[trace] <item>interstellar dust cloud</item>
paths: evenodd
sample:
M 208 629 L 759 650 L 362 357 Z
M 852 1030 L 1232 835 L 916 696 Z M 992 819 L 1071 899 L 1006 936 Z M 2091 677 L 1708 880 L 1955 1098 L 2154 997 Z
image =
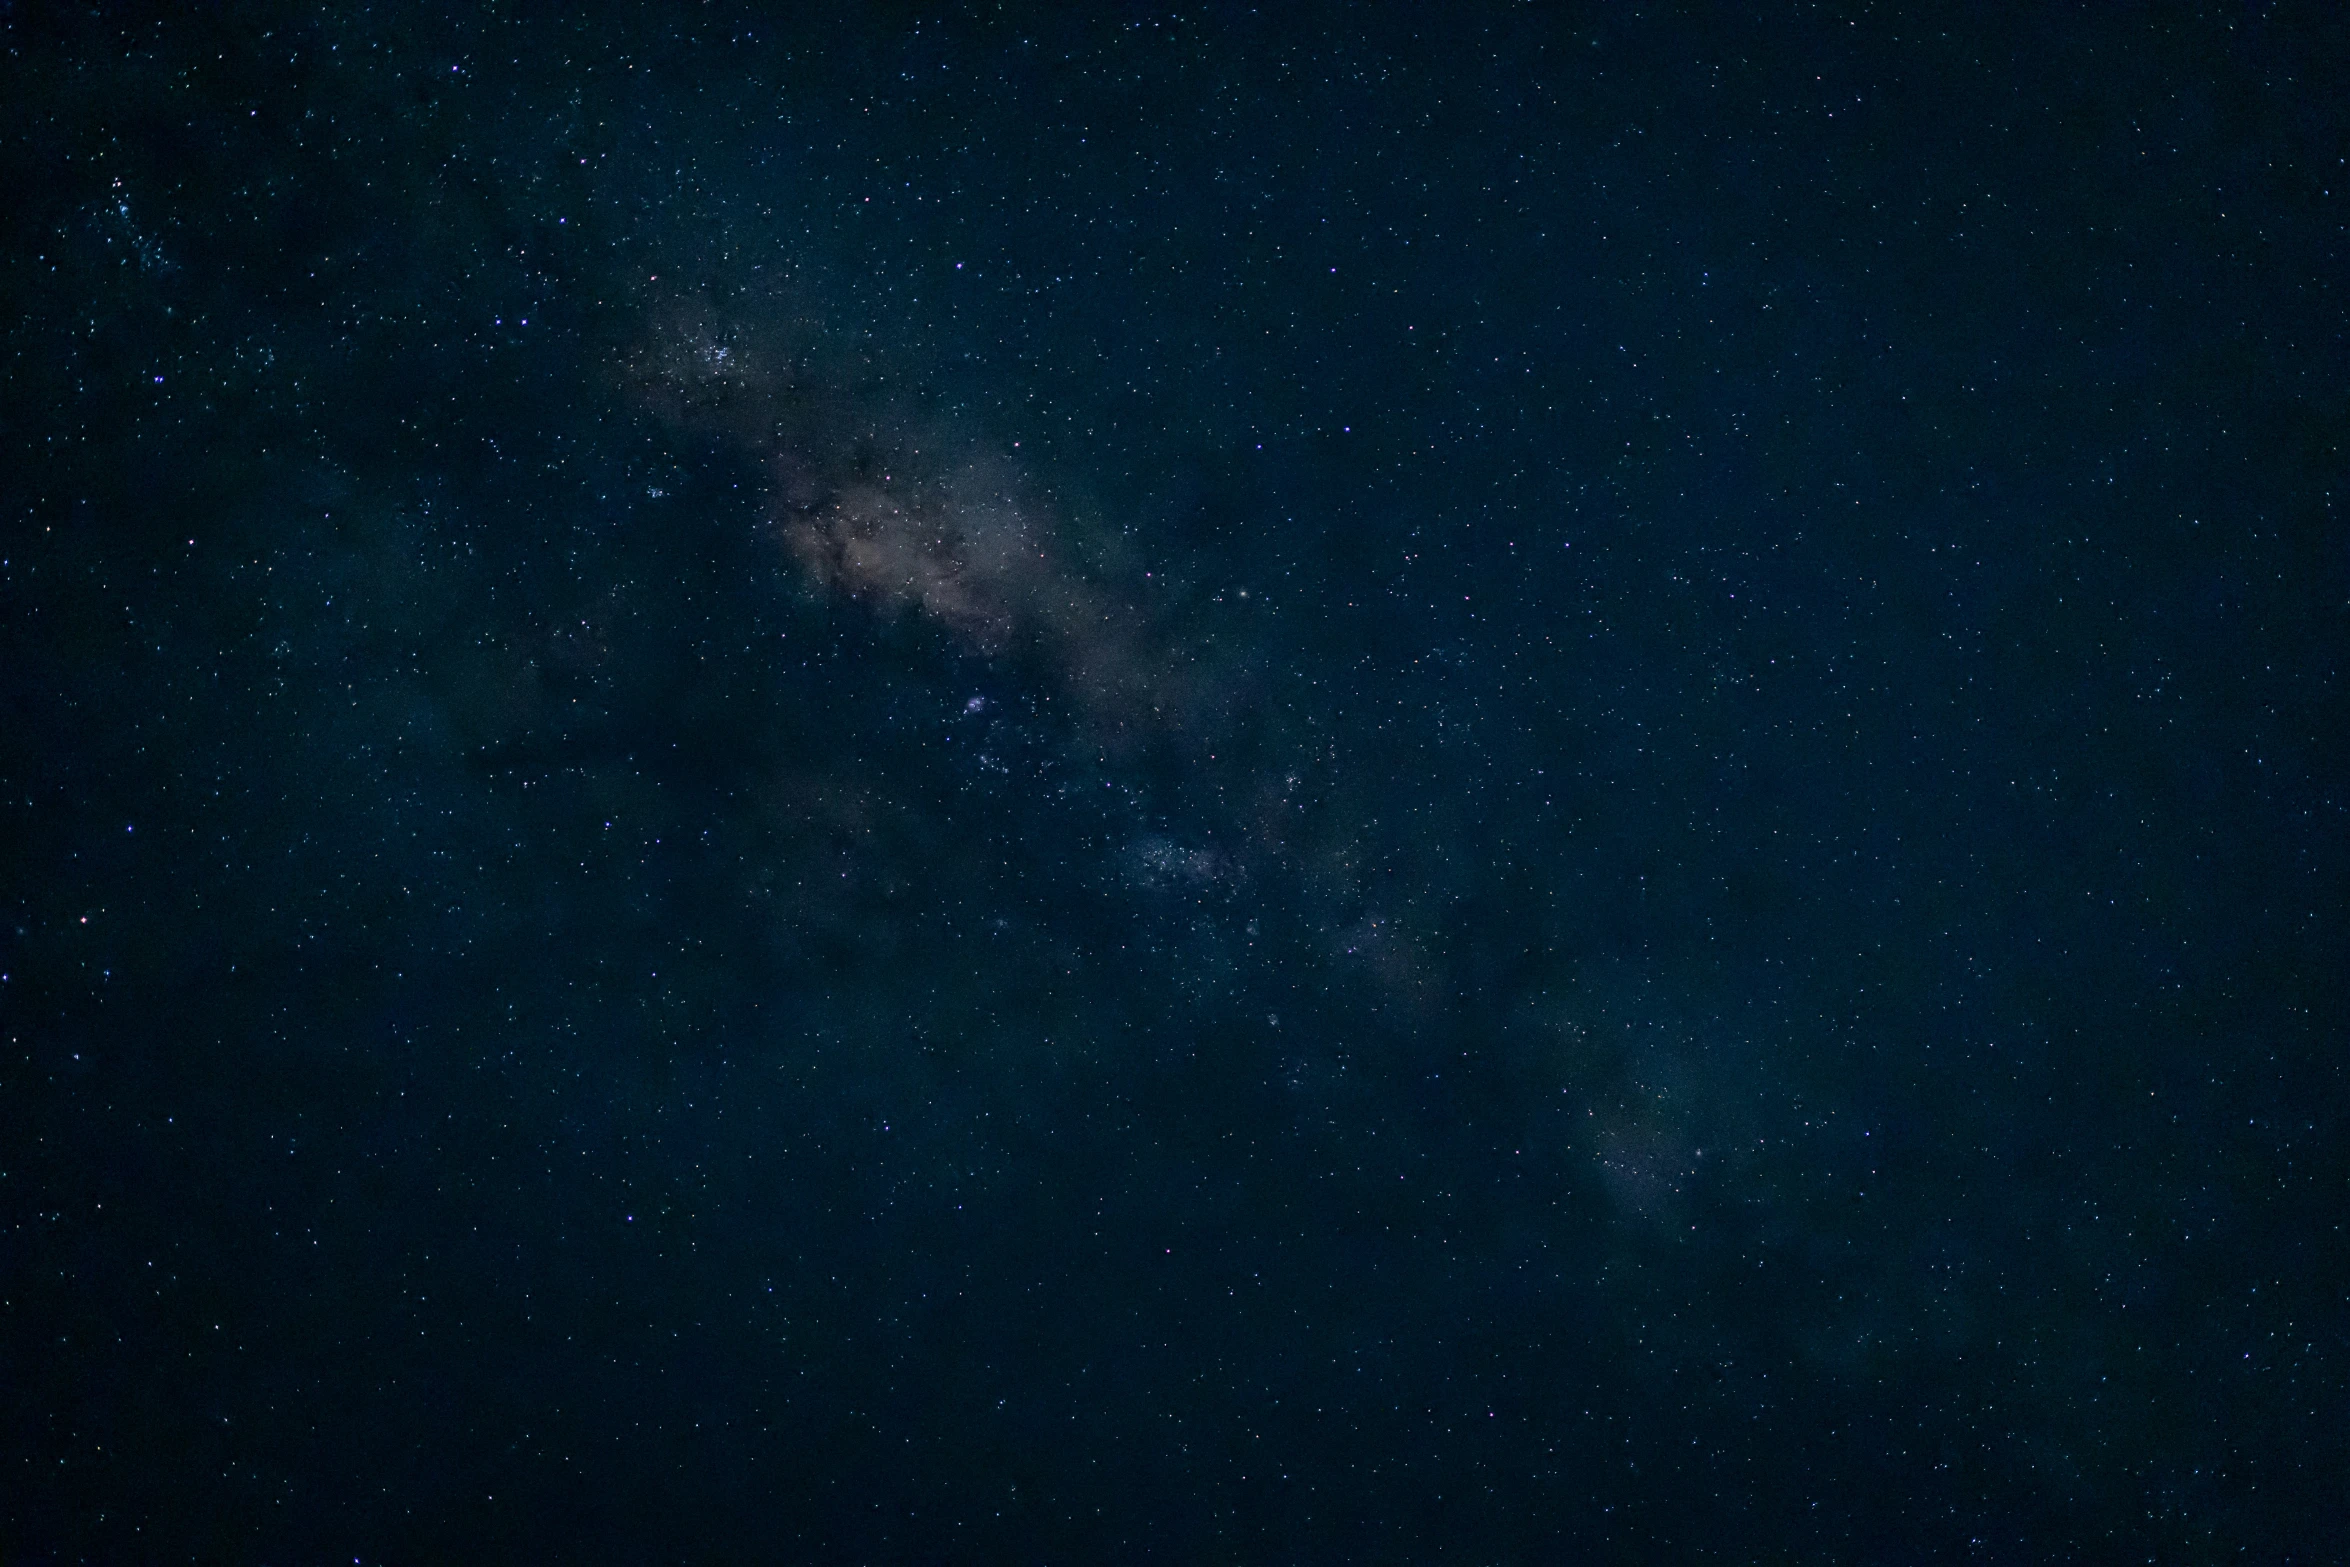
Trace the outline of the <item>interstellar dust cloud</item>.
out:
M 651 328 L 623 364 L 624 378 L 634 398 L 673 425 L 721 434 L 756 456 L 769 471 L 772 526 L 787 556 L 811 583 L 889 614 L 919 613 L 978 654 L 1030 653 L 1041 661 L 1093 722 L 1107 730 L 1145 733 L 1190 728 L 1217 699 L 1199 657 L 1150 615 L 1141 581 L 1120 582 L 1078 564 L 1070 519 L 1016 463 L 971 433 L 914 410 L 891 392 L 891 376 L 867 356 L 842 357 L 810 321 L 783 308 L 727 322 L 700 305 L 673 304 L 654 311 Z

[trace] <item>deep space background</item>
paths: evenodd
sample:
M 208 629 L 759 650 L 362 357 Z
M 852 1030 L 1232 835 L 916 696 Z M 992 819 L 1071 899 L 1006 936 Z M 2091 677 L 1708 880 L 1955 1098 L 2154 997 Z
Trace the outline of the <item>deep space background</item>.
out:
M 2334 7 L 1565 8 L 48 7 L 0 13 L 0 1552 L 10 1560 L 2341 1561 L 2348 1530 L 2346 996 L 2350 35 Z

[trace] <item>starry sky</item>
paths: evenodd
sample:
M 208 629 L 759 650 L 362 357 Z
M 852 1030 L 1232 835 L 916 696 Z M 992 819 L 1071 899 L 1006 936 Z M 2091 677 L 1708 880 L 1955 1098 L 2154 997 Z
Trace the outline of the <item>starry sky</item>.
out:
M 2350 32 L 2327 8 L 2255 4 L 1902 15 L 1862 8 L 1268 7 L 46 7 L 0 7 L 0 1089 L 0 1550 L 12 1560 L 1544 1561 L 2338 1560 L 2347 1530 L 2346 951 Z

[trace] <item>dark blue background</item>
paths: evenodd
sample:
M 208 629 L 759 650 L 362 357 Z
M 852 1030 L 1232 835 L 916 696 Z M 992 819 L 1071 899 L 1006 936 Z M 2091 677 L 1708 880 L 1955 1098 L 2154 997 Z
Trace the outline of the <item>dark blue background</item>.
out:
M 2325 9 L 2249 6 L 1901 17 L 1807 9 L 857 13 L 820 19 L 700 10 L 59 12 L 6 12 L 0 772 L 0 1542 L 21 1559 L 1545 1560 L 2342 1559 L 2345 629 L 2345 33 Z M 1010 473 L 1054 540 L 1049 592 L 1103 594 L 1123 629 L 1087 643 L 1038 598 L 998 642 L 813 573 L 778 540 L 797 472 L 830 495 L 928 442 Z M 1168 701 L 1147 717 L 1087 697 L 1084 656 Z

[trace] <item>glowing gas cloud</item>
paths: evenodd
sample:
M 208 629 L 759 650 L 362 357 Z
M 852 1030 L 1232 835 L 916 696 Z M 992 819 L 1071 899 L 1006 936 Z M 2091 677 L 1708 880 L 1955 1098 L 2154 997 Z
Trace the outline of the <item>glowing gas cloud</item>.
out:
M 919 613 L 980 653 L 1033 652 L 1095 722 L 1130 732 L 1192 728 L 1219 703 L 1202 659 L 1146 610 L 1141 586 L 1078 565 L 1068 518 L 1013 461 L 969 433 L 907 409 L 871 359 L 839 356 L 805 318 L 775 309 L 772 325 L 720 319 L 706 307 L 673 303 L 651 312 L 652 327 L 625 360 L 624 377 L 634 397 L 669 423 L 722 434 L 756 452 L 771 474 L 770 510 L 780 544 L 811 581 L 888 613 Z

